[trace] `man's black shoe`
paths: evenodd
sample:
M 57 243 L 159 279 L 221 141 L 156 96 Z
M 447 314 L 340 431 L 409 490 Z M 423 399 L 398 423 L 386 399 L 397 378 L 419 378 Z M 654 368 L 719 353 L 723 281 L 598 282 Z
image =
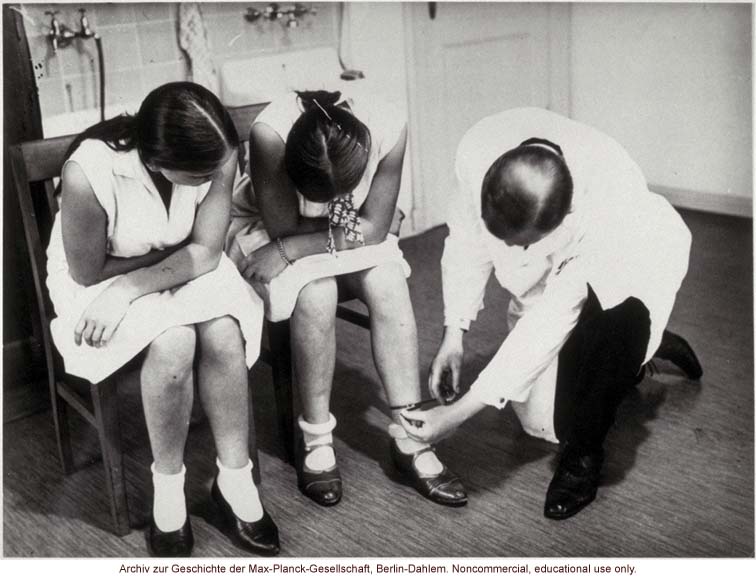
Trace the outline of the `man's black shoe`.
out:
M 654 357 L 669 361 L 673 363 L 683 371 L 689 379 L 696 380 L 700 379 L 703 373 L 701 365 L 695 353 L 692 348 L 684 338 L 668 330 L 665 330 L 662 337 L 661 343 Z
M 600 472 L 603 461 L 603 453 L 601 449 L 594 451 L 579 450 L 568 445 L 561 456 L 557 469 L 547 491 L 544 509 L 544 515 L 548 518 L 558 520 L 569 518 L 577 513 L 594 500 L 599 482 Z

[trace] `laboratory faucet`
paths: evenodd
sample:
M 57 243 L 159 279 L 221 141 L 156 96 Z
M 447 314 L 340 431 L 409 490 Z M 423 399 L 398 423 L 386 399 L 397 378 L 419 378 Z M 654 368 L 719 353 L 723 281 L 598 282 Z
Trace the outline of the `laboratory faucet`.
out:
M 47 34 L 51 41 L 54 53 L 57 53 L 58 49 L 67 46 L 76 37 L 76 33 L 74 32 L 64 24 L 60 23 L 57 18 L 58 11 L 46 11 L 45 14 L 51 16 L 50 28 Z
M 88 18 L 86 15 L 86 9 L 81 8 L 83 9 L 79 9 L 80 17 L 80 27 L 77 36 L 84 38 L 89 38 L 95 36 L 95 34 L 92 30 L 90 26 Z
M 79 23 L 79 31 L 74 31 L 64 24 L 59 22 L 57 18 L 59 11 L 46 11 L 45 14 L 51 16 L 50 27 L 47 35 L 51 42 L 55 54 L 59 49 L 68 46 L 76 37 L 85 39 L 95 37 L 96 35 L 91 28 L 86 13 L 86 9 L 79 9 L 80 16 Z
M 280 21 L 286 28 L 294 28 L 298 27 L 301 19 L 308 15 L 313 15 L 317 14 L 317 9 L 305 6 L 300 3 L 295 3 L 294 5 L 283 7 L 276 3 L 271 3 L 261 11 L 254 8 L 248 8 L 244 16 L 247 21 L 251 22 L 255 22 L 261 19 L 272 21 Z

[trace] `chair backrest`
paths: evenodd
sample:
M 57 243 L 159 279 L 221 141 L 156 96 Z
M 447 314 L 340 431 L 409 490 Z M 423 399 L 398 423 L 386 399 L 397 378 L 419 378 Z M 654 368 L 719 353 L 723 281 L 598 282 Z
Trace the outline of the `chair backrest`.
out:
M 66 151 L 76 135 L 25 142 L 10 148 L 11 169 L 18 198 L 34 284 L 38 316 L 34 332 L 41 339 L 50 368 L 53 356 L 48 323 L 53 318 L 53 310 L 46 287 L 46 249 L 57 208 L 54 180 L 60 176 Z M 239 135 L 240 143 L 240 162 L 243 157 L 244 145 L 248 139 L 250 125 L 266 104 L 256 104 L 228 109 Z
M 56 138 L 39 140 L 24 143 L 10 147 L 11 169 L 19 204 L 35 291 L 37 310 L 42 326 L 34 326 L 36 336 L 44 338 L 42 343 L 47 351 L 49 343 L 48 325 L 52 310 L 45 284 L 46 272 L 46 259 L 45 248 L 49 238 L 57 208 L 55 193 L 54 179 L 60 176 L 65 153 L 75 136 L 71 135 Z

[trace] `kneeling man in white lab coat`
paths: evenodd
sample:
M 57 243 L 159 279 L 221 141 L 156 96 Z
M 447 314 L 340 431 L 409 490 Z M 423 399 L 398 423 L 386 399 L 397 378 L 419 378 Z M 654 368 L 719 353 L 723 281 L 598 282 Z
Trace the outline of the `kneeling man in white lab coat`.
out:
M 445 324 L 444 338 L 431 367 L 430 394 L 447 402 L 457 395 L 463 355 L 463 336 L 483 306 L 485 287 L 491 271 L 511 296 L 507 317 L 509 333 L 497 352 L 466 394 L 450 404 L 423 411 L 407 411 L 404 426 L 410 436 L 432 444 L 488 405 L 502 408 L 510 401 L 526 432 L 562 445 L 559 464 L 547 492 L 544 513 L 548 518 L 561 519 L 575 515 L 595 498 L 603 456 L 603 443 L 622 398 L 643 378 L 645 364 L 654 356 L 672 361 L 692 379 L 699 379 L 703 369 L 686 341 L 665 329 L 679 288 L 687 271 L 691 236 L 681 218 L 665 199 L 650 192 L 639 167 L 615 140 L 587 126 L 540 108 L 512 109 L 484 119 L 467 131 L 458 148 L 456 159 L 457 188 L 449 212 L 449 232 L 442 259 Z

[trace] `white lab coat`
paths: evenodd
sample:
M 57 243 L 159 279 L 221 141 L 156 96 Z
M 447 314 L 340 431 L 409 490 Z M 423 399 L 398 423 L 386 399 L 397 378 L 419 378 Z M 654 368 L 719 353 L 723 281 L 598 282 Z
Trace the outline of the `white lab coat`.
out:
M 483 119 L 466 133 L 458 147 L 456 159 L 457 186 L 449 212 L 449 231 L 442 260 L 445 325 L 467 329 L 483 307 L 484 290 L 491 271 L 511 296 L 507 319 L 510 332 L 492 360 L 473 383 L 470 393 L 485 403 L 502 408 L 510 400 L 527 433 L 555 442 L 553 416 L 558 354 L 575 325 L 587 295 L 586 284 L 590 284 L 603 308 L 610 309 L 632 296 L 641 300 L 650 311 L 651 331 L 645 361 L 649 360 L 657 349 L 681 283 L 687 271 L 691 237 L 680 217 L 665 199 L 649 191 L 640 169 L 617 142 L 596 130 L 546 110 L 525 108 L 510 110 Z M 489 167 L 501 155 L 531 137 L 548 139 L 561 147 L 574 184 L 572 209 L 560 226 L 542 240 L 526 248 L 507 245 L 487 231 L 480 214 L 482 180 Z

